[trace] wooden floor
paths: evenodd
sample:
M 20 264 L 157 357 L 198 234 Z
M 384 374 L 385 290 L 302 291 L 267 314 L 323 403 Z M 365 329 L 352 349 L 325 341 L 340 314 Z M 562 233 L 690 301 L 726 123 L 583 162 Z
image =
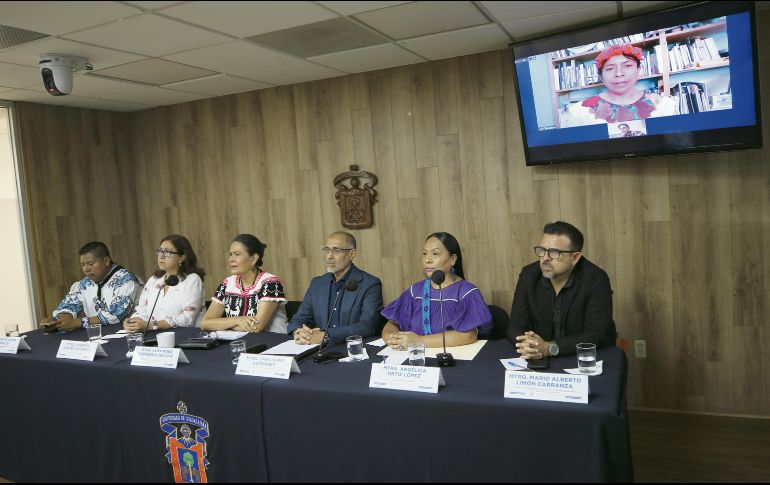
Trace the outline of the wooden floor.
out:
M 636 482 L 770 482 L 770 419 L 724 417 L 649 411 L 630 411 L 630 429 Z M 6 479 L 0 478 L 0 483 L 9 483 Z
M 647 411 L 630 411 L 630 429 L 636 482 L 770 482 L 770 419 L 739 418 Z

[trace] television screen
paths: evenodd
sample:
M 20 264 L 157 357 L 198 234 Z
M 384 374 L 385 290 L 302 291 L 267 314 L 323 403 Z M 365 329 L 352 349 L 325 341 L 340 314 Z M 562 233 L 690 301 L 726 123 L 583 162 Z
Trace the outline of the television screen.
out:
M 762 147 L 754 2 L 709 2 L 612 22 L 594 27 L 519 43 L 512 45 L 515 79 L 527 165 L 751 148 Z

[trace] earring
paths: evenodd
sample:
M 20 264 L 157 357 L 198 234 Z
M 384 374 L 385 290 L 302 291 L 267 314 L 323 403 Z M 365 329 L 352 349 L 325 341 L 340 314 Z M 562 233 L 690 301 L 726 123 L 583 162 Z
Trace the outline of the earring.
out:
M 450 269 L 450 276 L 452 280 L 452 281 L 456 281 L 457 277 L 456 276 L 456 271 L 454 266 L 453 265 Z

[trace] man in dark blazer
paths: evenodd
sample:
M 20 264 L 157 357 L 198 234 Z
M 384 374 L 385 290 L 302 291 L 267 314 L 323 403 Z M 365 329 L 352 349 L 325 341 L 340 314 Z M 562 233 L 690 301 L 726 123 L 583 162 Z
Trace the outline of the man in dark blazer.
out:
M 543 237 L 539 245 L 534 248 L 539 261 L 526 266 L 522 270 L 516 287 L 511 310 L 508 337 L 525 359 L 536 359 L 549 356 L 576 354 L 577 343 L 595 343 L 599 348 L 615 344 L 616 330 L 612 315 L 612 291 L 607 273 L 582 256 L 583 235 L 577 228 L 563 221 L 545 224 Z
M 365 338 L 376 334 L 379 320 L 379 312 L 382 307 L 382 285 L 380 279 L 357 268 L 353 263 L 356 253 L 356 241 L 353 235 L 346 232 L 335 232 L 328 237 L 325 245 L 322 249 L 325 259 L 327 274 L 313 278 L 300 306 L 288 325 L 288 332 L 293 333 L 295 342 L 303 344 L 336 344 L 344 342 L 347 336 L 359 335 Z

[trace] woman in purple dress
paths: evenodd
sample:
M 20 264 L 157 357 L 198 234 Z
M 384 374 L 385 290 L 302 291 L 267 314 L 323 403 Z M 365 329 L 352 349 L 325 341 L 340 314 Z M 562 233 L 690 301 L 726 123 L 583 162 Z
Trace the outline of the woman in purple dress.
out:
M 427 237 L 422 254 L 424 272 L 427 278 L 414 284 L 381 311 L 382 315 L 388 319 L 382 333 L 383 340 L 391 347 L 405 347 L 409 342 L 422 341 L 428 347 L 442 347 L 442 334 L 445 333 L 447 346 L 456 346 L 474 343 L 480 334 L 485 336 L 492 328 L 492 318 L 487 305 L 479 289 L 464 279 L 461 250 L 458 242 L 450 233 L 438 232 Z M 431 281 L 431 275 L 439 269 L 447 276 L 441 288 L 441 301 L 439 297 L 439 287 Z M 443 299 L 443 323 L 442 325 L 440 303 Z

